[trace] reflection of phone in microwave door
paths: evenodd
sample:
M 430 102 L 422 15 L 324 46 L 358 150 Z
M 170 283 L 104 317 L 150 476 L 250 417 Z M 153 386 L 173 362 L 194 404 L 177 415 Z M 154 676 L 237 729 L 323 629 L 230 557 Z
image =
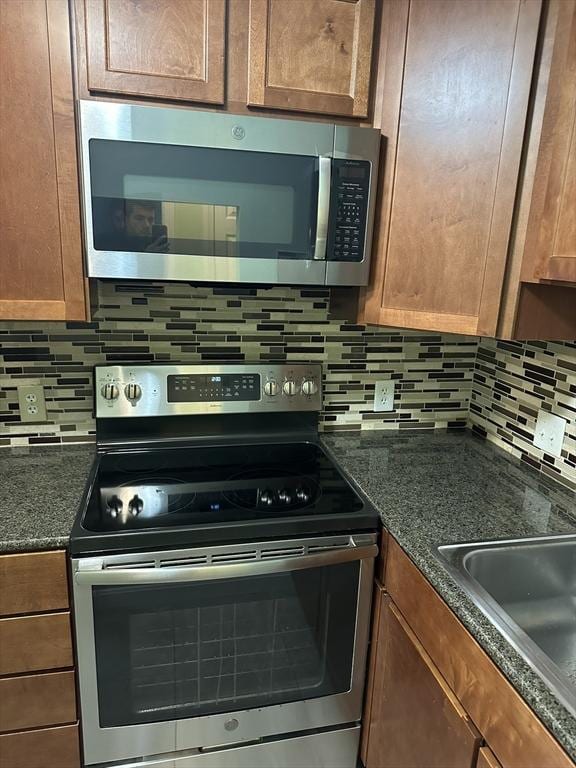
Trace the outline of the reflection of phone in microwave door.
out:
M 168 239 L 168 234 L 167 225 L 155 224 L 152 227 L 152 236 L 153 242 L 161 238 Z

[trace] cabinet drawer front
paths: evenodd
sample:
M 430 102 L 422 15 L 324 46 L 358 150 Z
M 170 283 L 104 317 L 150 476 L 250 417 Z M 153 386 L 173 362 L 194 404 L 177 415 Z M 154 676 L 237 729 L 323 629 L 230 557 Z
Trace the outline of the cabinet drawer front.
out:
M 80 768 L 78 724 L 61 727 L 0 735 L 0 765 L 10 768 L 45 768 L 49 765 L 55 768 Z
M 65 552 L 60 551 L 31 553 L 0 556 L 0 616 L 37 613 L 65 609 L 69 607 Z
M 386 567 L 385 586 L 392 599 L 438 669 L 488 743 L 500 762 L 508 768 L 574 768 L 574 764 L 558 743 L 488 656 L 394 539 L 390 536 Z
M 73 663 L 71 639 L 70 613 L 63 613 L 0 619 L 0 675 L 10 675 L 28 672 L 70 667 Z
M 74 676 L 72 671 L 0 679 L 0 731 L 14 731 L 31 728 L 76 722 L 76 710 Z

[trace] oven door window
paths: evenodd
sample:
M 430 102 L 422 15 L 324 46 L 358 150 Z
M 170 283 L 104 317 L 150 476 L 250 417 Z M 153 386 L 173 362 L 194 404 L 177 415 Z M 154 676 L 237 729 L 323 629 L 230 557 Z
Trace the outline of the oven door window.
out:
M 311 260 L 316 234 L 318 162 L 316 157 L 92 139 L 90 143 L 90 165 L 93 241 L 94 249 L 102 251 L 139 252 L 169 253 L 195 256 Z
M 300 571 L 217 581 L 146 586 L 96 587 L 92 589 L 100 723 L 101 728 L 171 720 L 260 707 L 347 692 L 351 685 L 360 565 L 358 561 Z

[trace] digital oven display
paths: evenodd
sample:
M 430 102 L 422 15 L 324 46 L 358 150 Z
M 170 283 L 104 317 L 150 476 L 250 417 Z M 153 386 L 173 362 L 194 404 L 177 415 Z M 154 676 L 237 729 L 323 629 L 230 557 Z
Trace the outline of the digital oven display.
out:
M 193 374 L 171 375 L 167 376 L 167 394 L 168 402 L 210 402 L 243 401 L 255 401 L 260 399 L 260 375 L 251 373 L 215 374 Z

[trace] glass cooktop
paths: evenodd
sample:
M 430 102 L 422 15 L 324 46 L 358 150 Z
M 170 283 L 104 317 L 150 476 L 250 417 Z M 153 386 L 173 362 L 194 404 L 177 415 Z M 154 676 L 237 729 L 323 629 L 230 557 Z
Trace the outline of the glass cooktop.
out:
M 116 452 L 102 455 L 94 488 L 89 500 L 82 523 L 85 530 L 96 532 L 114 532 L 169 528 L 179 526 L 217 525 L 237 522 L 309 517 L 351 515 L 363 509 L 364 504 L 320 447 L 311 442 L 170 448 L 150 451 Z

